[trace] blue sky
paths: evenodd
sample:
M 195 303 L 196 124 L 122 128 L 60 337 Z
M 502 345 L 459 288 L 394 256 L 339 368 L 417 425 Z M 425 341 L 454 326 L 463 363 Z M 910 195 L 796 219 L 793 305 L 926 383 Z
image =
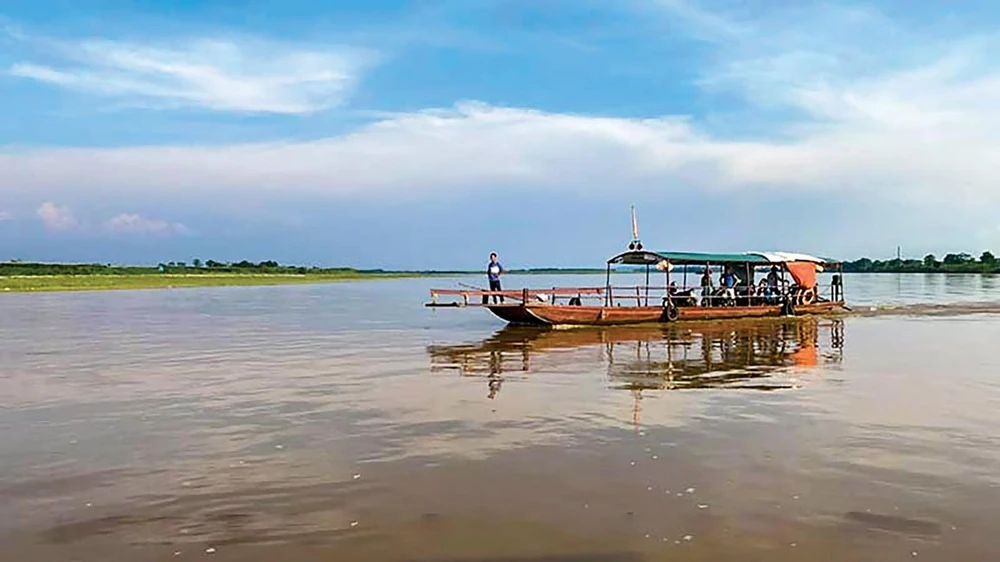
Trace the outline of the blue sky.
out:
M 900 243 L 906 255 L 1000 248 L 1000 60 L 995 57 L 1000 9 L 988 2 L 945 3 L 888 1 L 863 3 L 696 0 L 470 0 L 264 1 L 39 0 L 0 7 L 0 258 L 131 263 L 207 259 L 403 268 L 479 267 L 492 249 L 510 266 L 595 266 L 629 242 L 629 205 L 637 205 L 643 241 L 650 247 L 697 251 L 788 250 L 846 257 L 888 257 Z

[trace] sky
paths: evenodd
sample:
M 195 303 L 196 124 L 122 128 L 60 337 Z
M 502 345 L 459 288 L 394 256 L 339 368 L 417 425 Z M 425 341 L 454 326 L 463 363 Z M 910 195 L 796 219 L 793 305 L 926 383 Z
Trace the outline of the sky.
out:
M 795 251 L 847 259 L 894 257 L 898 244 L 905 256 L 1000 250 L 1000 63 L 1000 6 L 990 2 L 825 2 L 776 0 L 183 0 L 37 0 L 0 4 L 0 259 L 141 264 L 202 259 L 398 269 L 479 268 L 495 250 L 507 267 L 597 266 L 626 247 L 631 235 L 630 206 L 636 205 L 641 239 L 646 247 L 680 251 Z

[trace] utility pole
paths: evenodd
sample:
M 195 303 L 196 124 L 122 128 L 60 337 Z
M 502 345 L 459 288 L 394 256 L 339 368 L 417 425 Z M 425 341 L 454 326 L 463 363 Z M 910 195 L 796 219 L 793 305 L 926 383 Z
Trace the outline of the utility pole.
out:
M 897 247 L 897 261 L 901 261 L 901 248 L 898 244 Z

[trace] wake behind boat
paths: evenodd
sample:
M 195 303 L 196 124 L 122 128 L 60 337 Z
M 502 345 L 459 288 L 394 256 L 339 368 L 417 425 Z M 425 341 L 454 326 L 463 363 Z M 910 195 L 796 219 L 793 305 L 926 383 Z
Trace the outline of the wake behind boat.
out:
M 511 324 L 554 326 L 619 325 L 676 322 L 680 321 L 770 317 L 833 313 L 845 309 L 842 263 L 837 260 L 790 252 L 701 253 L 693 252 L 665 252 L 645 250 L 639 240 L 633 208 L 633 237 L 627 251 L 607 259 L 606 285 L 599 287 L 561 287 L 496 291 L 443 289 L 432 289 L 428 307 L 482 307 Z M 634 273 L 645 271 L 645 283 L 636 285 L 612 285 L 612 274 L 618 266 L 624 266 Z M 828 283 L 820 283 L 818 273 L 832 271 Z M 651 281 L 654 271 L 661 280 Z

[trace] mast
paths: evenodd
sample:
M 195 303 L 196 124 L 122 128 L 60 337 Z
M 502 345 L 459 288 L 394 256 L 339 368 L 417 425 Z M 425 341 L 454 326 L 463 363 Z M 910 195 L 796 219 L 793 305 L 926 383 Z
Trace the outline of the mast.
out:
M 638 251 L 642 249 L 642 245 L 639 236 L 638 225 L 636 215 L 635 207 L 633 204 L 631 207 L 632 235 L 632 239 L 628 247 L 631 251 Z

